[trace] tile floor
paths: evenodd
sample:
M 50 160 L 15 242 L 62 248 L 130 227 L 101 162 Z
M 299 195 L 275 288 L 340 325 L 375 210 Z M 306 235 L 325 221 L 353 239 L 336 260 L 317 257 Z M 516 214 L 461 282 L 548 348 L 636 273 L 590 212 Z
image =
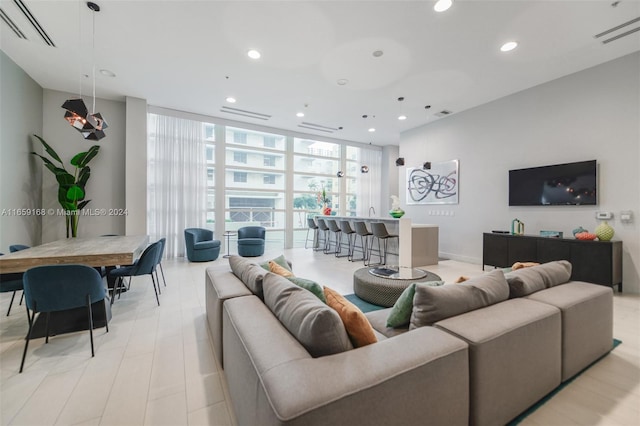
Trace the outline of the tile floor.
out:
M 131 290 L 113 305 L 113 316 L 108 334 L 103 327 L 95 331 L 96 357 L 91 359 L 87 332 L 56 336 L 45 346 L 43 338 L 30 342 L 24 373 L 17 374 L 28 324 L 23 306 L 14 306 L 11 316 L 0 316 L 0 424 L 5 425 L 227 425 L 235 423 L 225 391 L 224 379 L 215 361 L 205 321 L 204 270 L 208 266 L 228 263 L 222 257 L 214 262 L 200 264 L 177 259 L 163 261 L 167 284 L 160 297 L 161 306 L 157 307 L 149 277 L 135 277 Z M 576 380 L 522 423 L 536 425 L 636 425 L 640 423 L 640 296 L 615 294 L 614 336 L 624 342 L 610 355 Z M 284 250 L 286 256 L 293 261 L 294 272 L 345 293 L 352 293 L 352 273 L 363 265 L 304 249 Z M 473 276 L 482 273 L 480 266 L 454 261 L 442 261 L 439 265 L 426 268 L 450 282 L 462 275 Z M 6 312 L 11 294 L 1 294 L 0 312 Z M 276 257 L 280 251 L 265 254 L 264 259 Z

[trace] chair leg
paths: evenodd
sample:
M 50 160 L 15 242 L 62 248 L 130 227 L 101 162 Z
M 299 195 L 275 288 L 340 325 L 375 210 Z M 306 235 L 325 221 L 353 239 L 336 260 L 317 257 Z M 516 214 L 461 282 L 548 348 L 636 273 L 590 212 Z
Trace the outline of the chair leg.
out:
M 158 292 L 156 288 L 156 283 L 153 274 L 154 273 L 150 274 L 152 279 L 154 290 L 158 306 L 160 306 L 158 295 Z
M 47 345 L 49 341 L 50 323 L 50 312 L 48 312 L 46 313 L 45 322 L 45 332 L 46 336 L 45 338 L 45 342 Z
M 154 271 L 152 271 L 152 275 L 155 271 L 155 275 L 158 286 L 158 293 L 161 294 L 161 290 L 160 281 L 158 276 L 157 269 L 154 268 Z
M 95 355 L 94 349 L 93 332 L 93 322 L 92 317 L 91 300 L 90 295 L 87 295 L 87 305 L 88 321 L 90 337 L 91 349 L 92 357 L 96 356 Z
M 31 338 L 33 326 L 33 317 L 35 317 L 35 311 L 32 316 L 29 314 L 29 310 L 30 309 L 26 308 L 28 320 L 29 329 L 26 338 L 25 345 L 21 362 L 19 373 L 22 373 L 23 370 L 26 357 L 29 341 Z
M 160 268 L 162 277 L 163 279 L 164 286 L 166 287 L 166 281 L 165 276 L 163 270 L 162 264 L 160 262 L 159 264 Z
M 15 297 L 16 291 L 14 291 L 12 295 L 8 310 L 6 316 L 9 316 L 10 314 L 11 309 L 12 305 L 13 302 Z
M 20 300 L 19 305 L 22 305 L 24 297 L 24 290 L 21 295 L 21 296 Z
M 306 235 L 304 248 L 307 249 L 308 238 L 310 229 L 311 228 L 307 228 L 307 232 Z

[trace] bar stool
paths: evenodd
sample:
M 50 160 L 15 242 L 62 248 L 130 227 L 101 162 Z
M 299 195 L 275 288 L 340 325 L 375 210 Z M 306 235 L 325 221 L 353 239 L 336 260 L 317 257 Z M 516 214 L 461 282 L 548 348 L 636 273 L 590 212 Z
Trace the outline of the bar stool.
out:
M 308 241 L 309 231 L 313 230 L 313 247 L 312 247 L 314 250 L 318 250 L 317 246 L 318 240 L 318 231 L 319 229 L 313 218 L 307 218 L 307 222 L 308 226 L 305 242 L 305 249 L 308 249 L 307 245 Z
M 351 228 L 349 220 L 340 220 L 339 224 L 341 231 L 341 237 L 339 246 L 338 253 L 342 253 L 342 236 L 346 235 L 348 242 L 348 250 L 346 256 L 350 262 L 353 258 L 353 245 L 352 240 L 355 240 L 355 231 Z M 345 255 L 336 254 L 337 257 L 345 257 Z
M 339 248 L 339 244 L 341 237 L 341 230 L 337 223 L 335 219 L 326 219 L 326 222 L 330 231 L 334 234 L 334 253 L 337 258 L 338 256 Z M 326 247 L 325 253 L 330 253 L 331 242 L 331 238 L 329 238 L 328 243 Z
M 326 253 L 328 241 L 329 241 L 329 229 L 324 219 L 320 218 L 316 219 L 319 231 L 318 234 L 318 248 L 313 250 L 321 250 Z M 319 244 L 321 237 L 324 243 L 321 249 Z
M 372 222 L 371 224 L 373 236 L 372 235 L 371 242 L 369 252 L 369 265 L 371 265 L 371 260 L 373 248 L 374 239 L 377 239 L 378 243 L 378 247 L 377 251 L 381 263 L 377 263 L 381 265 L 386 265 L 388 242 L 389 238 L 398 238 L 399 235 L 389 234 L 386 227 L 384 223 L 380 222 Z M 380 240 L 384 240 L 384 252 L 381 248 L 380 244 Z
M 369 237 L 373 235 L 367 228 L 365 221 L 355 221 L 354 224 L 356 235 L 354 238 L 354 244 L 352 252 L 352 261 L 358 260 L 362 260 L 367 267 L 368 253 L 367 246 L 368 248 Z M 363 256 L 362 259 L 353 259 L 353 253 L 356 248 L 357 236 L 360 236 L 361 242 L 361 247 Z

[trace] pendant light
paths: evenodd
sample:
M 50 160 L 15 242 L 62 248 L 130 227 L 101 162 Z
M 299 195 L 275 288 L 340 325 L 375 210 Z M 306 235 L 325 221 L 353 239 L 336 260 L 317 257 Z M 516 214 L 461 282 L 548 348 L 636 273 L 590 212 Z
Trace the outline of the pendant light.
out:
M 106 136 L 104 131 L 108 126 L 101 114 L 95 112 L 95 18 L 95 13 L 100 11 L 100 6 L 93 2 L 87 2 L 87 7 L 93 12 L 92 23 L 92 67 L 93 89 L 93 113 L 90 115 L 81 95 L 81 85 L 80 88 L 80 97 L 76 99 L 68 99 L 61 107 L 67 110 L 64 117 L 70 124 L 73 127 L 81 133 L 84 139 L 98 141 Z

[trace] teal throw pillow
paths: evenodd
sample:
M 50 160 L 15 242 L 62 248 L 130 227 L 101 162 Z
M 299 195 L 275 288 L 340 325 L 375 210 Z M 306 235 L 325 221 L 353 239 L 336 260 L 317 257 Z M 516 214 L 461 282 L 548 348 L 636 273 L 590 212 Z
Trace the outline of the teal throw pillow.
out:
M 319 298 L 322 302 L 326 304 L 326 299 L 324 293 L 323 287 L 319 284 L 311 280 L 306 279 L 298 277 L 287 277 L 288 280 L 302 288 L 303 288 L 309 291 Z
M 415 287 L 417 283 L 412 283 L 401 294 L 392 308 L 387 319 L 387 326 L 395 328 L 409 325 L 413 307 L 413 300 L 415 292 Z M 444 281 L 431 281 L 429 282 L 423 282 L 418 284 L 429 286 L 440 286 L 445 284 Z
M 272 261 L 286 269 L 290 271 L 293 271 L 283 254 L 278 257 L 270 260 Z M 260 266 L 267 271 L 270 271 L 269 264 L 270 259 L 264 262 L 259 264 L 259 266 Z

